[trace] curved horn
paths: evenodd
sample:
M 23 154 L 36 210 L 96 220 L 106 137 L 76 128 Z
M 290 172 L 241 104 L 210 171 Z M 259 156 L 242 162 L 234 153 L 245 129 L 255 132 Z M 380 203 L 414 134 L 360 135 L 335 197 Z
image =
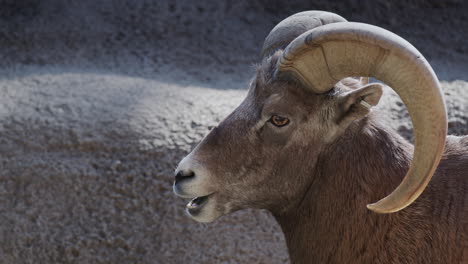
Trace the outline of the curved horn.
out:
M 261 53 L 262 57 L 273 54 L 276 50 L 285 48 L 290 42 L 303 33 L 311 29 L 327 24 L 338 22 L 346 22 L 347 20 L 336 14 L 323 11 L 305 11 L 290 16 L 283 20 L 274 27 L 266 38 L 263 45 Z
M 447 130 L 447 121 L 445 104 L 437 77 L 429 64 L 416 48 L 402 38 L 384 29 L 366 24 L 350 22 L 330 24 L 313 29 L 301 35 L 291 42 L 278 62 L 276 75 L 280 78 L 293 78 L 315 93 L 323 93 L 328 91 L 342 78 L 350 76 L 367 76 L 376 78 L 390 85 L 397 93 L 406 105 L 413 123 L 415 140 L 414 156 L 409 170 L 400 185 L 389 195 L 378 202 L 367 206 L 371 210 L 380 213 L 389 213 L 399 211 L 412 203 L 424 190 L 431 178 L 440 160 L 444 147 Z

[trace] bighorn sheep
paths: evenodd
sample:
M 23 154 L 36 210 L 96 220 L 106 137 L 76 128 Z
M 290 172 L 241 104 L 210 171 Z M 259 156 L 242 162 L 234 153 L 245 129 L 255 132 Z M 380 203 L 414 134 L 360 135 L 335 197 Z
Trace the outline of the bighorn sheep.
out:
M 274 216 L 284 232 L 291 259 L 295 263 L 468 263 L 468 137 L 446 136 L 447 125 L 445 105 L 437 77 L 425 59 L 411 44 L 394 34 L 376 26 L 350 22 L 335 14 L 321 11 L 309 11 L 296 14 L 280 22 L 266 38 L 262 52 L 264 56 L 245 100 L 200 143 L 177 167 L 173 192 L 184 198 L 195 198 L 188 203 L 186 210 L 193 219 L 202 222 L 210 222 L 225 214 L 248 207 L 268 209 Z M 378 103 L 382 93 L 382 85 L 376 83 L 366 84 L 350 77 L 374 77 L 391 86 L 406 104 L 414 126 L 415 147 L 382 123 L 377 111 L 370 112 L 370 108 Z M 383 197 L 396 187 L 395 191 L 377 203 L 364 206 L 370 201 Z

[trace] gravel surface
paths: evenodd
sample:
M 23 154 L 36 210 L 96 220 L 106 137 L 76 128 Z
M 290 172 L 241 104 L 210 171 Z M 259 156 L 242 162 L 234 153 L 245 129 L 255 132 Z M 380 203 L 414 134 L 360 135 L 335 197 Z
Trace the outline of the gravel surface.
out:
M 212 224 L 200 224 L 189 219 L 183 211 L 186 201 L 173 195 L 171 187 L 174 169 L 179 160 L 217 123 L 236 107 L 245 95 L 263 39 L 274 25 L 288 15 L 302 10 L 315 9 L 334 11 L 350 20 L 376 24 L 400 34 L 414 44 L 428 59 L 441 79 L 449 111 L 449 133 L 454 134 L 468 134 L 468 8 L 462 1 L 406 1 L 405 5 L 384 1 L 308 2 L 299 0 L 285 1 L 173 1 L 118 0 L 112 1 L 7 1 L 3 0 L 0 12 L 0 235 L 0 263 L 280 263 L 289 263 L 282 233 L 273 218 L 265 211 L 246 210 L 224 217 Z M 379 107 L 385 113 L 391 125 L 403 135 L 411 140 L 411 125 L 406 110 L 395 94 L 387 89 Z

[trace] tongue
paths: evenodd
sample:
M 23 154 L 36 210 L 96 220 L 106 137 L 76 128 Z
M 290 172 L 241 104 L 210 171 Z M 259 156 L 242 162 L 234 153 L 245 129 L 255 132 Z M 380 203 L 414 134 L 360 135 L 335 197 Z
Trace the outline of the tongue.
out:
M 198 208 L 205 199 L 205 197 L 196 197 L 187 204 L 187 208 L 192 209 Z
M 197 205 L 197 201 L 199 201 L 199 197 L 196 197 L 187 204 L 187 208 L 192 209 L 194 209 L 198 207 L 199 205 L 198 203 Z

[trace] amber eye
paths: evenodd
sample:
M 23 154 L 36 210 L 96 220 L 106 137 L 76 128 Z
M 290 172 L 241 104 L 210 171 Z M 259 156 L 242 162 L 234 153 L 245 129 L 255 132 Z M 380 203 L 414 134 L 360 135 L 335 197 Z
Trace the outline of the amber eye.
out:
M 278 127 L 282 127 L 287 125 L 289 123 L 289 119 L 287 118 L 276 115 L 274 115 L 270 118 L 270 122 L 274 125 Z

